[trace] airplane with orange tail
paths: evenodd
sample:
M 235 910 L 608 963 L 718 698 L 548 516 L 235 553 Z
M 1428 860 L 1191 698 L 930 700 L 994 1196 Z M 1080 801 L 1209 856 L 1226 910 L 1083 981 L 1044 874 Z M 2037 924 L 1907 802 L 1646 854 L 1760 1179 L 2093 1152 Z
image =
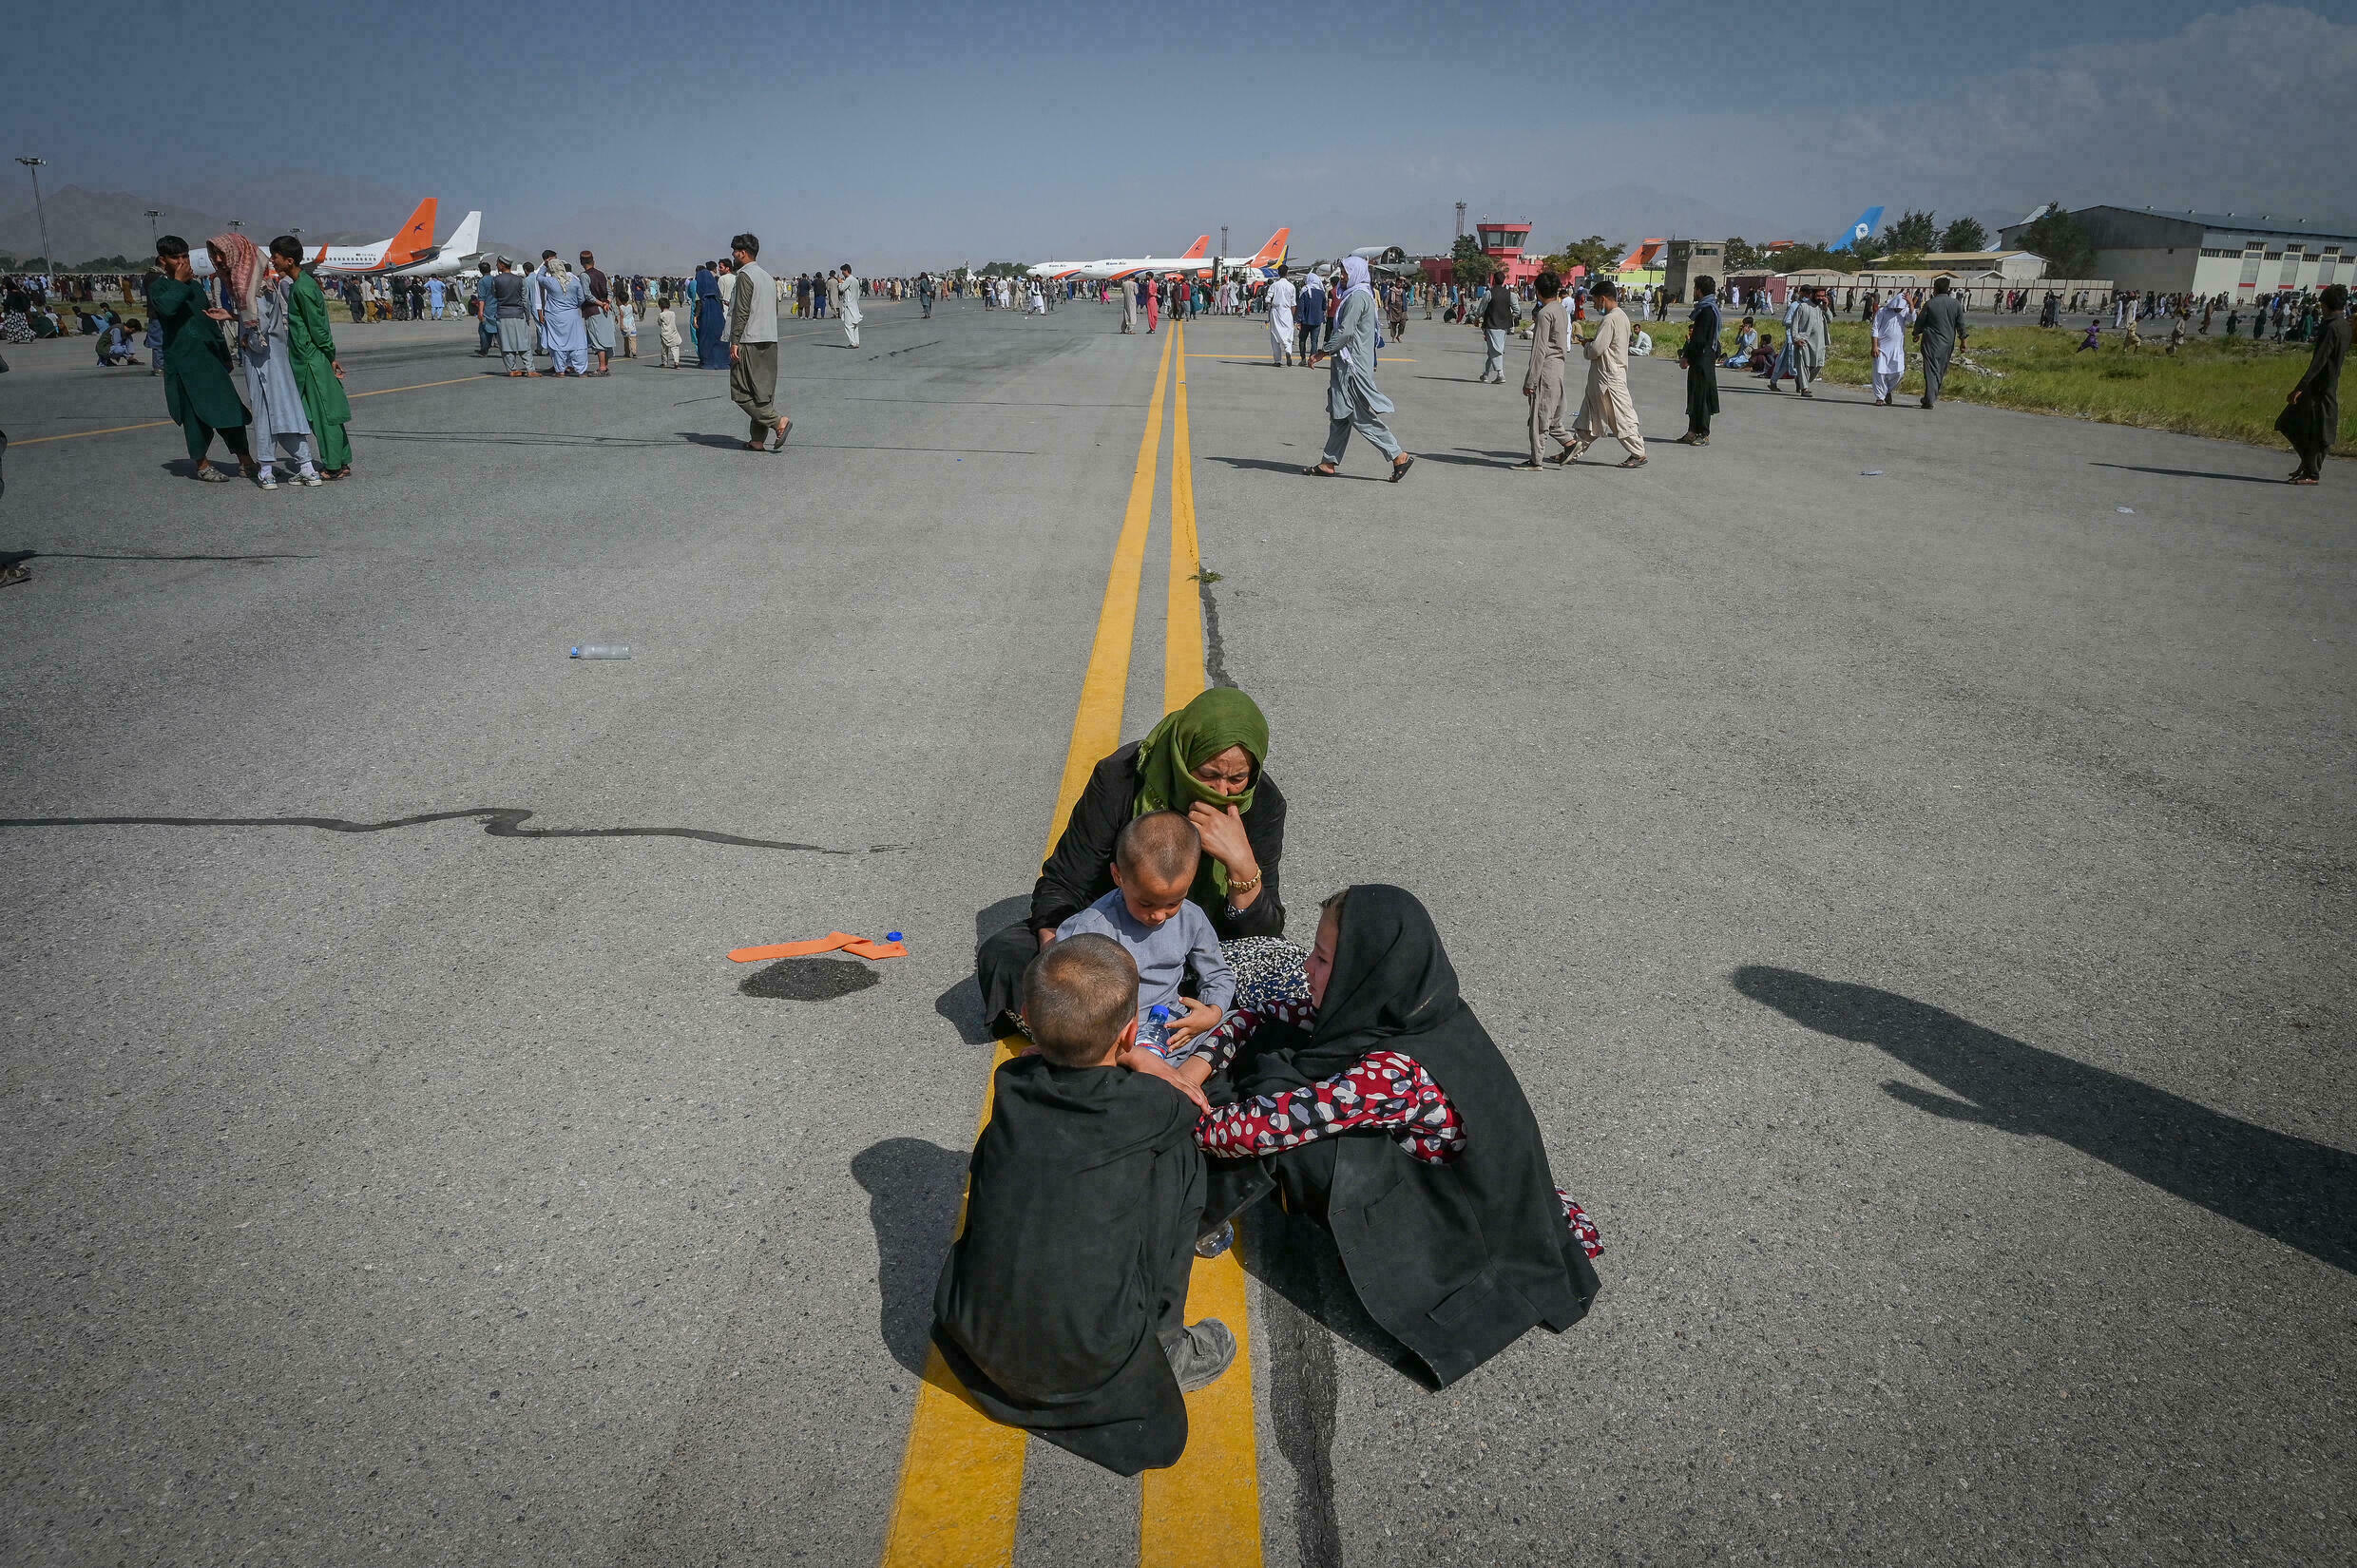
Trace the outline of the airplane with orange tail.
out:
M 1199 239 L 1188 255 L 1177 258 L 1138 258 L 1102 259 L 1078 268 L 1071 275 L 1086 280 L 1119 281 L 1141 274 L 1152 275 L 1179 274 L 1207 275 L 1216 267 L 1226 273 L 1274 265 L 1284 259 L 1290 237 L 1290 227 L 1277 230 L 1260 250 L 1248 258 L 1213 258 L 1206 256 L 1207 238 Z
M 1059 280 L 1083 274 L 1083 270 L 1088 266 L 1105 264 L 1073 260 L 1039 262 L 1026 268 L 1025 276 L 1044 280 Z M 1205 234 L 1198 236 L 1181 259 L 1203 258 L 1208 253 L 1209 236 Z
M 401 229 L 385 240 L 363 246 L 320 246 L 304 259 L 304 266 L 326 275 L 392 273 L 435 259 L 439 252 L 431 237 L 438 208 L 437 198 L 424 198 Z M 210 255 L 201 243 L 192 246 L 190 257 L 194 272 L 201 277 L 211 275 Z M 267 244 L 266 237 L 257 241 Z

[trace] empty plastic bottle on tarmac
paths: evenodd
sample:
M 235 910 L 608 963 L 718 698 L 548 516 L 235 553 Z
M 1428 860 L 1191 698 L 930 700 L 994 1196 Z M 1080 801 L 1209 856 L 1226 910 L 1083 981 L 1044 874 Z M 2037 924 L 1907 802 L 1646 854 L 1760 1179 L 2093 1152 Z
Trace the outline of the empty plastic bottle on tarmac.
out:
M 575 659 L 613 659 L 627 660 L 631 658 L 631 646 L 624 644 L 586 644 L 570 647 L 568 657 Z

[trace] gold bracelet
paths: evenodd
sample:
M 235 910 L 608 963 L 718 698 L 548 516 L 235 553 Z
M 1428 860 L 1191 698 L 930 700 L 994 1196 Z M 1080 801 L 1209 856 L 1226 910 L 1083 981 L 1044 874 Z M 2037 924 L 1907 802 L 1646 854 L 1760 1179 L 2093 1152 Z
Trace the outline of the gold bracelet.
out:
M 1251 880 L 1243 882 L 1231 882 L 1228 889 L 1231 901 L 1237 895 L 1251 893 L 1260 886 L 1264 877 L 1257 873 Z

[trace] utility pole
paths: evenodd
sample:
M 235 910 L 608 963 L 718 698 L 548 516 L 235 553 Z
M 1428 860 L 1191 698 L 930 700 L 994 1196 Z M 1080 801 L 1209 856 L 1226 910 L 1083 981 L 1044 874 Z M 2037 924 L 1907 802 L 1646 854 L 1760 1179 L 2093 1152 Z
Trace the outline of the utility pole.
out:
M 1462 239 L 1466 233 L 1466 215 L 1468 204 L 1460 200 L 1455 204 L 1456 237 Z
M 147 209 L 144 215 L 149 218 L 151 229 L 151 247 L 158 239 L 158 220 L 163 214 L 161 209 Z
M 38 167 L 46 165 L 46 161 L 36 157 L 18 157 L 15 161 L 29 170 L 36 202 L 36 214 L 42 239 L 44 269 L 46 273 L 53 274 L 58 270 L 56 259 L 50 253 L 50 245 L 46 227 L 46 219 L 38 181 Z
M 1223 257 L 1228 253 L 1229 238 L 1229 226 L 1223 225 L 1221 230 L 1220 248 L 1220 253 Z

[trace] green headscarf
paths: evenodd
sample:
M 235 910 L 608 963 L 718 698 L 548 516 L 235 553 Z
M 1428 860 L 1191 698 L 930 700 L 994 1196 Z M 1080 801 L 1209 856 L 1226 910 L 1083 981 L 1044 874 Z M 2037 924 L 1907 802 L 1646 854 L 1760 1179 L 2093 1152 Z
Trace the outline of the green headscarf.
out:
M 1142 741 L 1137 757 L 1140 783 L 1134 816 L 1163 809 L 1186 813 L 1196 802 L 1249 813 L 1256 790 L 1251 786 L 1236 796 L 1217 794 L 1194 776 L 1193 770 L 1229 748 L 1241 745 L 1251 756 L 1255 787 L 1269 748 L 1267 721 L 1253 698 L 1236 688 L 1209 687 L 1181 708 L 1167 715 Z M 1212 895 L 1223 907 L 1229 890 L 1224 864 L 1207 853 L 1201 857 L 1192 892 Z

